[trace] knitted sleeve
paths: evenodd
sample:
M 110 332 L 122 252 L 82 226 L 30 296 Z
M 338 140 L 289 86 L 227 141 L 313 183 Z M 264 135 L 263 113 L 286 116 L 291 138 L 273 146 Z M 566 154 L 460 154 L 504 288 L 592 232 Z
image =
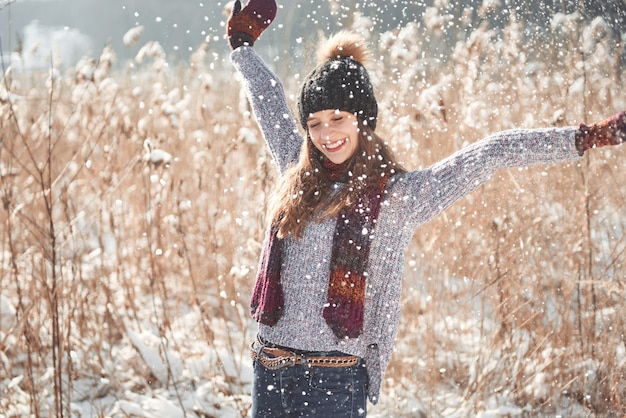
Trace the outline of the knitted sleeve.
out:
M 241 76 L 246 93 L 256 119 L 272 155 L 278 166 L 279 172 L 283 173 L 289 165 L 297 160 L 303 139 L 298 130 L 286 100 L 284 88 L 281 82 L 251 47 L 242 46 L 234 50 L 231 54 L 231 61 Z
M 498 132 L 459 151 L 426 169 L 414 171 L 398 177 L 392 187 L 392 195 L 404 214 L 408 226 L 416 228 L 447 208 L 459 199 L 477 188 L 484 182 L 490 179 L 498 169 L 526 166 L 580 159 L 575 146 L 575 126 L 565 128 L 521 129 Z

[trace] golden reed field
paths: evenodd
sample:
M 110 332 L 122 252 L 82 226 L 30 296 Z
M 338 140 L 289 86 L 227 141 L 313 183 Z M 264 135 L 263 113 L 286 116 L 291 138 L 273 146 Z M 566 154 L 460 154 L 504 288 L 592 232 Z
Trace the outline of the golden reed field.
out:
M 0 417 L 242 417 L 249 413 L 251 368 L 247 348 L 257 328 L 248 316 L 248 303 L 266 222 L 264 209 L 275 182 L 276 171 L 225 52 L 223 40 L 200 44 L 188 63 L 170 66 L 158 42 L 146 41 L 132 65 L 119 65 L 111 48 L 80 61 L 74 68 L 35 72 L 5 69 L 0 89 Z M 502 170 L 495 178 L 419 229 L 406 254 L 402 323 L 380 403 L 368 411 L 373 417 L 509 417 L 560 416 L 623 417 L 626 413 L 626 154 L 625 146 L 593 150 L 577 163 Z M 555 16 L 553 28 L 529 43 L 520 23 L 512 19 L 502 31 L 480 26 L 450 46 L 438 37 L 436 20 L 376 35 L 367 32 L 379 63 L 372 68 L 381 109 L 379 129 L 408 169 L 425 167 L 496 130 L 591 123 L 626 108 L 622 46 L 600 18 L 585 24 L 575 15 Z M 301 77 L 288 77 L 283 65 L 267 56 L 283 79 L 293 106 Z M 366 23 L 355 21 L 356 30 L 366 30 Z

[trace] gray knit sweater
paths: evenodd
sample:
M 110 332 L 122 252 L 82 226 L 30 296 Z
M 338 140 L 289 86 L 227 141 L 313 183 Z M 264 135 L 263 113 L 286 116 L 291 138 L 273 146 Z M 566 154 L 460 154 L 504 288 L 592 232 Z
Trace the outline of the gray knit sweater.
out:
M 297 241 L 288 237 L 283 247 L 282 281 L 285 298 L 284 314 L 275 326 L 259 325 L 259 334 L 273 343 L 302 350 L 319 351 L 337 350 L 364 358 L 369 376 L 368 397 L 373 404 L 377 403 L 383 376 L 391 356 L 398 326 L 400 312 L 401 284 L 405 250 L 417 228 L 492 177 L 496 169 L 579 159 L 574 143 L 575 127 L 505 131 L 494 134 L 459 151 L 429 168 L 396 175 L 390 179 L 380 212 L 370 251 L 363 332 L 357 339 L 337 339 L 321 314 L 327 299 L 327 289 L 335 220 L 307 224 L 303 237 Z M 285 172 L 286 168 L 297 161 L 303 140 L 289 109 L 281 82 L 251 47 L 240 47 L 231 53 L 231 60 L 240 74 L 257 121 L 281 174 Z

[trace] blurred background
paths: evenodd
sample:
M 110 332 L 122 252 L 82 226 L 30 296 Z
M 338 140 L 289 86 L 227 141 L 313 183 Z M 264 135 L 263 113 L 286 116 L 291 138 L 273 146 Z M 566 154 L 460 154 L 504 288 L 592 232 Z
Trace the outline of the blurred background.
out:
M 194 49 L 208 37 L 213 50 L 223 52 L 228 48 L 222 40 L 227 10 L 233 2 L 212 0 L 200 1 L 136 0 L 103 2 L 98 0 L 0 0 L 0 38 L 3 61 L 8 62 L 9 55 L 20 60 L 25 67 L 48 67 L 50 63 L 50 51 L 54 50 L 65 66 L 73 65 L 84 54 L 97 55 L 105 45 L 110 45 L 122 61 L 134 57 L 143 42 L 130 46 L 123 45 L 124 32 L 141 25 L 144 29 L 141 39 L 159 41 L 171 62 L 186 60 Z M 280 10 L 275 24 L 264 36 L 264 42 L 297 56 L 303 37 L 319 31 L 329 32 L 352 24 L 354 19 L 363 17 L 371 22 L 372 31 L 379 33 L 403 26 L 408 22 L 421 22 L 428 7 L 446 8 L 452 15 L 443 31 L 450 39 L 458 37 L 459 19 L 466 18 L 462 13 L 471 7 L 472 13 L 471 20 L 477 24 L 486 19 L 494 26 L 505 25 L 513 11 L 531 32 L 545 30 L 555 13 L 571 13 L 578 10 L 588 21 L 601 15 L 619 35 L 626 34 L 626 2 L 619 0 L 596 1 L 590 0 L 463 0 L 453 2 L 446 0 L 405 1 L 337 0 L 312 0 L 301 2 L 279 1 Z M 465 26 L 464 31 L 468 33 L 472 29 Z

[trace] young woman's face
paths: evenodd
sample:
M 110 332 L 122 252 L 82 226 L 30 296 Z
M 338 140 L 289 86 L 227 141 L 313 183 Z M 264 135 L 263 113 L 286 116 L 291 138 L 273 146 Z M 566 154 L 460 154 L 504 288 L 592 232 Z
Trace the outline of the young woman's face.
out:
M 358 121 L 355 115 L 349 112 L 329 109 L 316 112 L 312 114 L 307 121 L 307 126 L 309 135 L 315 147 L 319 150 L 331 161 L 336 164 L 341 164 L 350 158 L 355 152 L 358 146 L 358 140 L 359 134 Z

